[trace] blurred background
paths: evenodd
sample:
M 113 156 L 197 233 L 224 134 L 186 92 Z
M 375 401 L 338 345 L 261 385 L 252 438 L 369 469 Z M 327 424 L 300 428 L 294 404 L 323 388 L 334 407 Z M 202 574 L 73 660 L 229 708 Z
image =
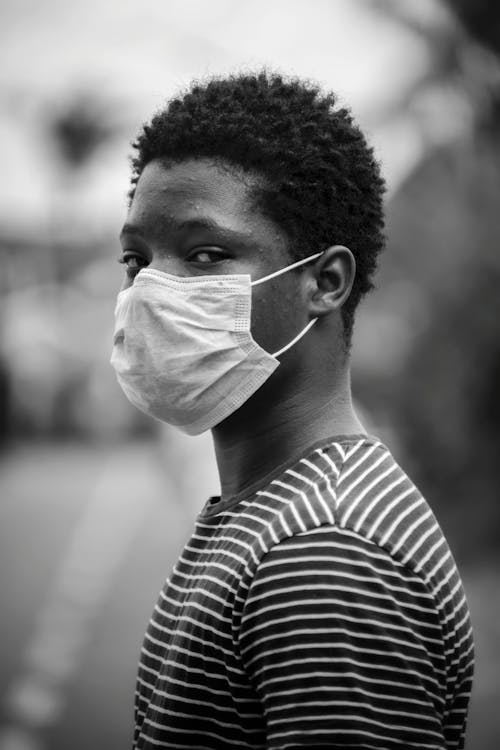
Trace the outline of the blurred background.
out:
M 122 281 L 117 236 L 126 212 L 130 143 L 140 126 L 172 94 L 197 77 L 266 65 L 317 80 L 350 105 L 381 159 L 388 184 L 388 245 L 378 278 L 378 289 L 361 308 L 355 334 L 353 381 L 358 407 L 369 430 L 383 438 L 426 495 L 447 534 L 464 579 L 477 638 L 477 675 L 470 717 L 469 750 L 499 750 L 500 601 L 499 597 L 500 463 L 500 7 L 496 0 L 146 0 L 3 0 L 0 9 L 0 132 L 2 172 L 0 210 L 0 750 L 116 750 L 130 746 L 135 669 L 143 633 L 158 592 L 205 498 L 219 489 L 209 437 L 187 438 L 151 422 L 130 406 L 116 384 L 109 362 L 115 296 Z

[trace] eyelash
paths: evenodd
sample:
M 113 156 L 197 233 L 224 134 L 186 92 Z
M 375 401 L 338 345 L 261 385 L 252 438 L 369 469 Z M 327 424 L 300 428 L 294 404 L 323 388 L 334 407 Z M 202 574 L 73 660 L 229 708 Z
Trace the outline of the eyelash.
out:
M 134 279 L 140 269 L 145 267 L 150 264 L 143 255 L 130 251 L 124 251 L 123 255 L 117 259 L 119 263 L 126 266 L 126 272 L 129 278 Z M 185 260 L 193 262 L 203 265 L 207 265 L 225 260 L 229 257 L 226 253 L 218 250 L 206 249 L 199 248 L 193 251 Z M 213 257 L 208 262 L 198 261 L 195 260 L 195 256 L 202 253 Z M 130 261 L 134 261 L 138 265 L 132 268 L 128 265 Z
M 142 256 L 136 253 L 129 252 L 125 252 L 122 256 L 118 258 L 118 262 L 126 266 L 126 273 L 129 278 L 135 278 L 140 269 L 145 267 L 148 265 L 148 261 Z M 132 260 L 139 261 L 138 267 L 134 268 L 129 268 L 128 263 Z

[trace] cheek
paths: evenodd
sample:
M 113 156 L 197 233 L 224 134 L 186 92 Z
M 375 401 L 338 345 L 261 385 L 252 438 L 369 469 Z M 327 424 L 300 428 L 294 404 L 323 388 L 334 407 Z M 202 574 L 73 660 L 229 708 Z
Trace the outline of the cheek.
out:
M 299 287 L 297 283 L 285 283 L 282 279 L 280 284 L 270 282 L 252 290 L 252 303 L 251 330 L 253 338 L 265 351 L 271 353 L 279 349 L 296 336 L 300 329 L 307 321 L 303 306 Z

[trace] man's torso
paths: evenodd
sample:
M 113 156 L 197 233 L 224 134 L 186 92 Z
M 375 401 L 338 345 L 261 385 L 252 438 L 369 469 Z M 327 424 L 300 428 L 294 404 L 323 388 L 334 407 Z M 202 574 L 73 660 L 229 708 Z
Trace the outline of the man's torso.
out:
M 461 747 L 472 678 L 473 645 L 467 604 L 453 557 L 429 506 L 383 445 L 374 438 L 350 436 L 322 443 L 263 483 L 259 489 L 222 503 L 209 503 L 199 516 L 197 524 L 158 600 L 143 645 L 137 687 L 135 748 L 279 748 L 321 745 L 422 748 Z

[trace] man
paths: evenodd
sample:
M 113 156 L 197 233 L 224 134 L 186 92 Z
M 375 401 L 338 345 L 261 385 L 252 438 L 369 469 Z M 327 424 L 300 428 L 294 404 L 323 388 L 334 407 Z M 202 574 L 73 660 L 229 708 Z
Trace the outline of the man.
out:
M 355 307 L 371 286 L 377 256 L 383 245 L 382 181 L 372 152 L 349 113 L 311 84 L 264 73 L 211 80 L 172 100 L 143 130 L 137 140 L 130 208 L 122 236 L 126 281 L 118 297 L 112 361 L 127 397 L 142 410 L 193 435 L 212 429 L 222 494 L 208 501 L 157 603 L 144 642 L 137 681 L 135 748 L 145 748 L 436 748 L 462 748 L 472 675 L 473 647 L 467 603 L 450 550 L 428 505 L 379 439 L 367 434 L 353 408 L 350 395 L 349 354 Z

